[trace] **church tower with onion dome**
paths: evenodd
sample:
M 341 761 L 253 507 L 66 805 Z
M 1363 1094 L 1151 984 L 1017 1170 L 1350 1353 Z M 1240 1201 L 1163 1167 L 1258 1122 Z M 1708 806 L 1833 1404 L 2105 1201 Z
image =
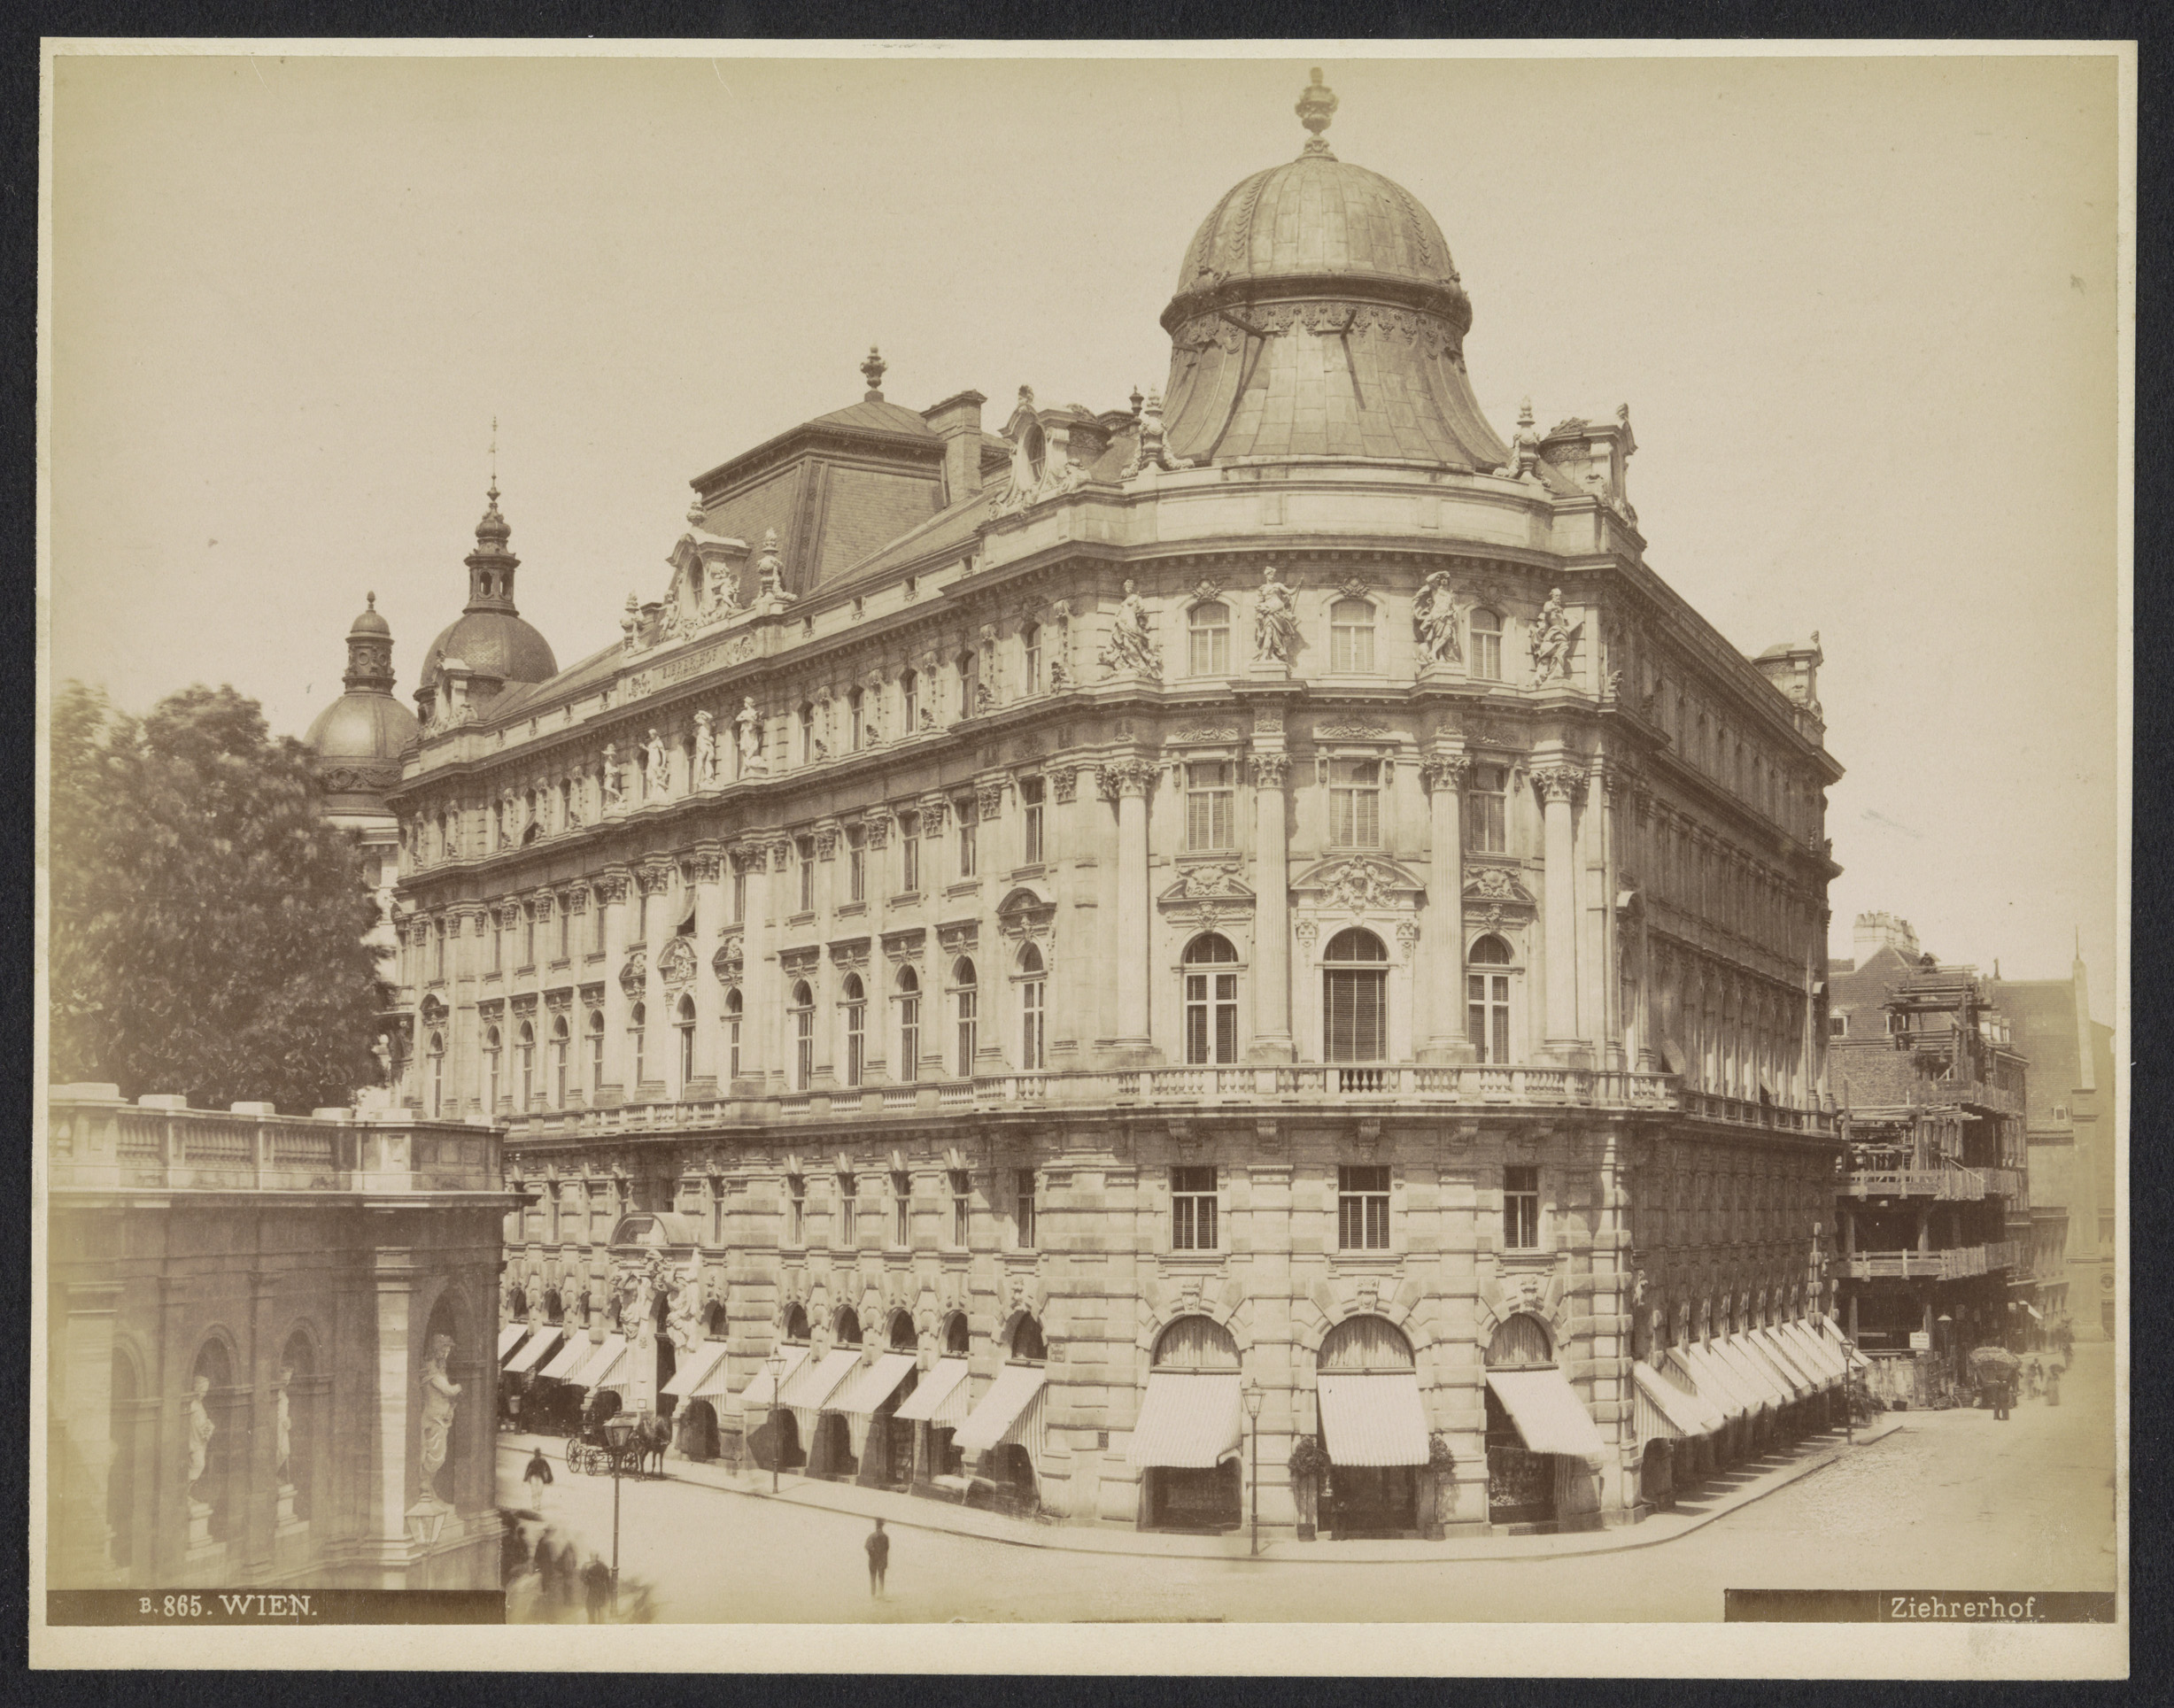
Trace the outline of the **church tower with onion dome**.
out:
M 504 1126 L 509 1179 L 530 1202 L 508 1225 L 504 1310 L 540 1329 L 522 1416 L 572 1420 L 598 1387 L 670 1412 L 679 1450 L 925 1493 L 988 1485 L 1074 1524 L 1202 1531 L 1260 1520 L 1278 1536 L 1478 1534 L 1636 1522 L 1690 1481 L 1838 1415 L 1831 1225 L 1837 1121 L 1825 1086 L 1828 754 L 1811 648 L 1745 657 L 1654 572 L 1628 490 L 1629 409 L 1490 423 L 1465 369 L 1474 312 L 1438 223 L 1409 191 L 1329 148 L 1335 97 L 1317 72 L 1298 99 L 1302 149 L 1221 194 L 1186 250 L 1167 310 L 1167 386 L 1104 409 L 1017 389 L 986 429 L 979 390 L 912 407 L 873 349 L 837 408 L 697 464 L 692 511 L 659 516 L 648 586 L 608 590 L 619 638 L 563 671 L 517 614 L 496 493 L 470 560 L 470 605 L 425 662 L 425 726 L 392 798 L 403 828 L 401 1003 L 414 1029 L 418 1114 Z

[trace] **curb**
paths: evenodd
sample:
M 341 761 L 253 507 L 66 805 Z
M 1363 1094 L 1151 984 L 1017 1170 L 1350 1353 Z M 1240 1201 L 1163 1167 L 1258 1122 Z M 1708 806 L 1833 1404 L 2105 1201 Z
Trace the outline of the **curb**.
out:
M 1116 1558 L 1219 1560 L 1229 1564 L 1333 1565 L 1440 1565 L 1474 1562 L 1540 1562 L 1661 1547 L 1700 1530 L 1835 1464 L 1848 1454 L 1908 1428 L 1899 1413 L 1889 1412 L 1858 1433 L 1855 1443 L 1837 1443 L 1801 1461 L 1776 1468 L 1772 1480 L 1660 1534 L 1640 1535 L 1649 1525 L 1620 1526 L 1597 1533 L 1599 1538 L 1622 1538 L 1545 1547 L 1529 1544 L 1562 1542 L 1559 1537 L 1525 1538 L 1526 1547 L 1511 1547 L 1508 1541 L 1454 1544 L 1416 1542 L 1388 1545 L 1434 1550 L 1420 1554 L 1323 1555 L 1288 1539 L 1265 1544 L 1261 1553 L 1125 1547 L 1117 1536 L 1095 1544 L 1062 1539 L 1063 1526 L 1051 1526 L 1052 1536 L 990 1534 L 912 1516 L 880 1515 L 886 1526 L 1003 1545 Z M 668 1473 L 668 1479 L 684 1487 L 766 1502 L 784 1502 L 810 1510 L 860 1518 L 878 1516 L 801 1497 L 796 1490 L 782 1490 L 778 1495 Z M 533 1449 L 499 1441 L 499 1453 L 522 1455 Z

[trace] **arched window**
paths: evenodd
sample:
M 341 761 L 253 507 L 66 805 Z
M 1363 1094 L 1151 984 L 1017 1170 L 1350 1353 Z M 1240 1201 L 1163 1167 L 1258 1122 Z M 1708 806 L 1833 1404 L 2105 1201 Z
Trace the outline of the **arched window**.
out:
M 1155 1368 L 1213 1371 L 1235 1371 L 1242 1367 L 1238 1348 L 1229 1332 L 1210 1317 L 1195 1314 L 1178 1317 L 1163 1330 L 1157 1340 L 1152 1355 Z
M 1022 1315 L 1012 1332 L 1009 1354 L 1013 1359 L 1034 1363 L 1042 1363 L 1047 1361 L 1047 1349 L 1043 1333 L 1037 1319 L 1030 1315 Z
M 1325 1059 L 1336 1063 L 1372 1063 L 1385 1060 L 1388 1052 L 1386 987 L 1388 954 L 1380 939 L 1371 932 L 1354 926 L 1333 938 L 1324 955 Z
M 800 761 L 803 764 L 812 763 L 816 751 L 815 711 L 812 702 L 803 701 L 798 711 L 798 723 L 800 736 Z
M 553 1079 L 553 1103 L 554 1108 L 562 1109 L 568 1107 L 570 1030 L 567 1016 L 558 1016 L 553 1021 L 551 1035 L 551 1065 Z
M 589 1048 L 589 1093 L 592 1104 L 599 1099 L 604 1081 L 605 1020 L 601 1009 L 591 1010 L 587 1024 Z
M 1467 956 L 1467 1036 L 1481 1063 L 1497 1064 L 1511 1061 L 1511 967 L 1513 958 L 1508 945 L 1500 937 L 1489 934 L 1474 942 Z
M 1188 673 L 1194 676 L 1227 676 L 1230 673 L 1230 614 L 1228 607 L 1220 601 L 1206 600 L 1195 604 L 1188 612 Z
M 866 1003 L 863 982 L 858 975 L 848 973 L 843 983 L 843 1012 L 845 1039 L 845 1085 L 860 1086 L 863 1077 L 865 1040 Z
M 530 1023 L 522 1022 L 518 1033 L 518 1095 L 517 1110 L 524 1114 L 530 1109 L 532 1097 L 535 1039 L 534 1027 Z
M 630 1052 L 632 1067 L 631 1084 L 635 1088 L 646 1082 L 646 1005 L 636 1001 L 630 1009 L 629 1026 Z
M 499 1108 L 500 1057 L 502 1040 L 499 1029 L 494 1026 L 486 1030 L 484 1041 L 484 1110 L 487 1116 L 495 1113 Z
M 1041 691 L 1041 630 L 1038 624 L 1028 623 L 1021 630 L 1022 669 L 1023 694 L 1033 695 Z
M 1020 974 L 1021 1055 L 1019 1065 L 1022 1071 L 1040 1071 L 1046 1066 L 1045 1024 L 1046 970 L 1041 953 L 1030 942 L 1019 951 L 1018 968 Z
M 955 1311 L 947 1318 L 944 1329 L 943 1344 L 946 1356 L 962 1357 L 967 1356 L 971 1349 L 971 1331 L 968 1318 L 963 1312 Z
M 919 728 L 919 687 L 917 671 L 909 669 L 902 671 L 899 679 L 901 713 L 901 735 L 910 735 Z
M 811 1331 L 807 1312 L 801 1304 L 794 1303 L 788 1310 L 784 1329 L 784 1337 L 789 1342 L 806 1343 L 811 1340 Z
M 796 983 L 792 993 L 792 1009 L 794 1042 L 793 1089 L 801 1091 L 808 1090 L 812 1082 L 814 1036 L 814 999 L 810 985 L 803 980 Z
M 742 1077 L 742 1044 L 744 1016 L 744 1001 L 741 990 L 736 987 L 726 993 L 723 1008 L 728 1083 Z
M 696 1010 L 692 996 L 683 994 L 677 1006 L 677 1026 L 679 1036 L 678 1063 L 678 1083 L 682 1093 L 695 1076 Z
M 839 1347 L 860 1347 L 863 1343 L 863 1330 L 857 1313 L 853 1308 L 847 1306 L 839 1309 L 835 1315 L 833 1324 L 833 1345 Z
M 315 1364 L 314 1349 L 307 1333 L 298 1328 L 289 1337 L 282 1355 L 278 1380 L 287 1397 L 287 1464 L 279 1472 L 279 1480 L 292 1489 L 292 1510 L 297 1519 L 309 1518 L 316 1452 L 318 1397 L 313 1380 Z
M 856 686 L 848 695 L 849 751 L 857 752 L 865 746 L 866 727 L 863 691 Z
M 1229 1063 L 1237 1061 L 1238 953 L 1227 939 L 1217 933 L 1206 933 L 1194 939 L 1182 954 L 1186 1061 L 1191 1064 Z
M 1375 1315 L 1360 1315 L 1345 1318 L 1327 1333 L 1317 1355 L 1317 1370 L 1330 1372 L 1397 1372 L 1415 1369 L 1415 1361 L 1410 1341 L 1389 1320 Z
M 1502 680 L 1502 620 L 1497 612 L 1482 607 L 1473 609 L 1469 622 L 1472 646 L 1471 675 L 1476 678 L 1495 681 Z
M 956 1073 L 959 1078 L 971 1077 L 978 1047 L 978 994 L 974 965 L 971 960 L 963 958 L 955 964 L 954 974 L 956 1042 Z
M 889 1319 L 887 1333 L 889 1345 L 892 1350 L 909 1352 L 917 1350 L 918 1336 L 911 1314 L 904 1310 L 893 1310 Z
M 1330 613 L 1331 648 L 1331 672 L 1339 675 L 1372 674 L 1374 669 L 1374 607 L 1364 599 L 1342 599 L 1333 603 Z
M 898 1005 L 899 1053 L 891 1076 L 897 1081 L 909 1083 L 917 1078 L 917 1064 L 920 1053 L 921 1001 L 918 976 L 910 966 L 901 968 L 896 982 Z

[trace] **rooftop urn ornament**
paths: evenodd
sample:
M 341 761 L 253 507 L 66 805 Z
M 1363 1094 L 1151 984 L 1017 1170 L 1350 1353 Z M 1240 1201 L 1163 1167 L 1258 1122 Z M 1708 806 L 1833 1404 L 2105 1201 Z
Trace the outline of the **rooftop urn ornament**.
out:
M 1512 438 L 1510 460 L 1494 471 L 1498 477 L 1537 480 L 1542 436 L 1537 430 L 1531 400 L 1528 397 L 1521 401 L 1517 429 Z
M 1303 90 L 1294 110 L 1311 135 L 1303 151 L 1304 155 L 1330 159 L 1335 158 L 1323 135 L 1339 105 L 1338 97 L 1324 84 L 1321 69 L 1314 66 L 1311 70 L 1310 84 Z
M 1171 471 L 1182 466 L 1166 449 L 1164 406 L 1161 391 L 1151 390 L 1141 402 L 1139 392 L 1134 392 L 1134 415 L 1140 427 L 1133 455 L 1122 472 L 1120 479 L 1130 479 L 1149 467 Z
M 765 600 L 780 599 L 786 597 L 782 583 L 783 568 L 777 530 L 772 528 L 766 530 L 761 553 L 755 565 L 758 576 L 759 596 Z
M 871 344 L 868 357 L 862 362 L 860 370 L 865 378 L 868 387 L 863 402 L 879 402 L 884 399 L 880 387 L 887 365 L 881 357 L 878 346 Z

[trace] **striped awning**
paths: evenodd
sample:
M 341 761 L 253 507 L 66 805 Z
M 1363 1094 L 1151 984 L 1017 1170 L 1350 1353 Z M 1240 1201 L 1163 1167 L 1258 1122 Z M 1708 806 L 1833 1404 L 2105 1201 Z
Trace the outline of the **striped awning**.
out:
M 568 1335 L 558 1354 L 540 1372 L 544 1378 L 555 1380 L 571 1380 L 583 1365 L 594 1356 L 598 1349 L 598 1343 L 591 1340 L 586 1331 L 579 1331 Z
M 994 1383 L 956 1431 L 953 1444 L 965 1453 L 992 1450 L 1010 1438 L 1046 1383 L 1046 1372 L 1041 1365 L 1012 1363 L 1002 1367 Z
M 1240 1378 L 1235 1371 L 1152 1370 L 1127 1452 L 1127 1462 L 1137 1467 L 1210 1468 L 1239 1453 L 1242 1435 Z
M 540 1327 L 505 1362 L 504 1368 L 509 1373 L 520 1373 L 538 1369 L 549 1354 L 561 1344 L 563 1337 L 561 1329 L 555 1326 Z
M 723 1341 L 707 1341 L 700 1343 L 677 1368 L 673 1376 L 662 1391 L 665 1395 L 690 1398 L 703 1393 L 705 1381 L 724 1364 L 729 1344 Z M 716 1386 L 722 1391 L 723 1380 L 720 1375 Z
M 623 1335 L 609 1333 L 590 1360 L 581 1365 L 576 1376 L 570 1379 L 576 1385 L 587 1387 L 622 1387 L 631 1378 L 631 1361 L 627 1356 L 630 1344 Z
M 937 1426 L 955 1427 L 965 1420 L 969 1408 L 968 1361 L 963 1357 L 940 1358 L 901 1404 L 894 1415 L 899 1420 L 928 1422 Z
M 1666 1426 L 1665 1429 L 1640 1429 L 1641 1435 L 1670 1434 L 1682 1439 L 1695 1439 L 1708 1435 L 1725 1426 L 1725 1416 L 1695 1394 L 1672 1381 L 1642 1359 L 1633 1364 L 1633 1379 L 1638 1395 Z
M 507 1356 L 530 1331 L 530 1326 L 525 1321 L 507 1324 L 501 1329 L 498 1339 L 497 1361 L 502 1364 Z
M 1550 1366 L 1529 1369 L 1488 1371 L 1487 1385 L 1509 1413 L 1528 1449 L 1536 1453 L 1562 1455 L 1599 1463 L 1606 1457 L 1608 1449 L 1579 1397 L 1558 1368 Z
M 1823 1337 L 1843 1357 L 1846 1367 L 1862 1369 L 1867 1367 L 1866 1360 L 1848 1334 L 1840 1321 L 1831 1315 L 1820 1320 Z
M 770 1359 L 766 1358 L 758 1366 L 754 1376 L 739 1395 L 738 1403 L 742 1411 L 751 1409 L 769 1409 L 776 1404 Z M 810 1348 L 803 1344 L 787 1344 L 778 1349 L 784 1355 L 778 1380 L 788 1384 L 810 1355 Z
M 845 1381 L 823 1409 L 852 1416 L 872 1415 L 894 1395 L 901 1384 L 915 1371 L 918 1360 L 910 1352 L 891 1352 L 884 1354 Z
M 1352 1467 L 1426 1465 L 1428 1461 L 1428 1432 L 1415 1371 L 1322 1371 L 1317 1374 L 1317 1395 L 1321 1429 L 1327 1452 L 1334 1463 Z
M 1730 1418 L 1745 1417 L 1766 1406 L 1766 1400 L 1748 1395 L 1737 1378 L 1710 1356 L 1707 1345 L 1693 1345 L 1670 1350 L 1669 1360 L 1689 1379 L 1697 1393 Z
M 1793 1388 L 1752 1353 L 1740 1336 L 1733 1335 L 1725 1340 L 1717 1340 L 1709 1344 L 1709 1355 L 1737 1376 L 1740 1388 L 1758 1395 L 1763 1404 L 1776 1409 L 1793 1401 Z
M 780 1402 L 788 1408 L 814 1411 L 827 1407 L 832 1396 L 861 1363 L 861 1349 L 847 1347 L 832 1349 L 819 1360 L 805 1360 L 798 1370 L 785 1379 Z
M 1770 1329 L 1761 1326 L 1747 1331 L 1744 1337 L 1748 1346 L 1766 1361 L 1791 1388 L 1793 1399 L 1808 1398 L 1819 1387 L 1817 1380 L 1776 1341 Z
M 1839 1354 L 1814 1330 L 1799 1321 L 1783 1325 L 1780 1333 L 1785 1345 L 1795 1348 L 1811 1365 L 1827 1387 L 1837 1386 L 1845 1378 L 1845 1368 Z

